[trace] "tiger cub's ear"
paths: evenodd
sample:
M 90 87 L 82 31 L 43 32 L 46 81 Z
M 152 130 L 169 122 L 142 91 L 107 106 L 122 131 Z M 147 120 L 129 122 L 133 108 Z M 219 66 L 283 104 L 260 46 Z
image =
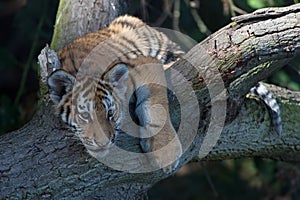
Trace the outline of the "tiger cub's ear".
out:
M 112 86 L 116 88 L 121 92 L 125 92 L 126 88 L 126 83 L 128 79 L 129 73 L 129 71 L 127 65 L 123 64 L 117 64 L 105 74 L 104 79 L 105 81 L 109 82 Z
M 56 104 L 59 104 L 65 94 L 72 91 L 74 80 L 75 82 L 75 77 L 68 73 L 62 70 L 58 70 L 54 72 L 48 77 L 48 81 L 47 81 L 49 89 L 50 95 L 51 100 Z

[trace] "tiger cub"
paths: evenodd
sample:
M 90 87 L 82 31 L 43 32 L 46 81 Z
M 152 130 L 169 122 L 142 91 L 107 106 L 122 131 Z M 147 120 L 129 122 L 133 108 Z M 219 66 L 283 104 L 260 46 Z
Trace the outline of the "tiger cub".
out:
M 168 106 L 167 91 L 166 87 L 157 87 L 157 85 L 166 85 L 163 64 L 167 64 L 173 61 L 183 53 L 175 43 L 168 39 L 166 35 L 150 27 L 137 18 L 125 15 L 114 20 L 107 28 L 88 34 L 73 41 L 57 53 L 62 67 L 50 74 L 47 82 L 51 99 L 55 104 L 62 120 L 75 130 L 75 134 L 79 137 L 89 153 L 96 158 L 104 157 L 113 145 L 119 132 L 123 131 L 141 138 L 140 143 L 141 149 L 145 152 L 152 152 L 162 148 L 177 136 L 170 120 Z M 172 171 L 178 166 L 178 159 L 182 153 L 182 148 L 178 137 L 167 152 L 157 155 L 154 159 L 150 159 L 153 165 L 158 165 L 168 171 Z M 132 113 L 136 119 L 134 123 L 130 122 Z M 172 161 L 164 162 L 164 156 Z M 128 108 L 133 104 L 133 108 Z M 159 108 L 155 107 L 160 104 Z
M 164 34 L 150 27 L 137 18 L 124 15 L 114 20 L 107 28 L 88 34 L 73 41 L 58 52 L 61 66 L 53 71 L 47 79 L 50 97 L 55 104 L 62 120 L 75 130 L 75 132 L 91 155 L 96 158 L 104 157 L 110 150 L 116 139 L 118 133 L 122 131 L 140 138 L 141 149 L 145 152 L 155 152 L 169 143 L 168 150 L 155 154 L 154 159 L 149 159 L 151 164 L 163 167 L 165 171 L 173 171 L 178 166 L 178 159 L 182 153 L 182 147 L 170 120 L 166 86 L 166 82 L 162 65 L 167 66 L 181 56 L 184 52 Z M 282 130 L 279 107 L 276 101 L 261 83 L 251 89 L 251 93 L 256 95 L 266 104 L 272 118 L 272 122 L 276 130 L 280 135 Z

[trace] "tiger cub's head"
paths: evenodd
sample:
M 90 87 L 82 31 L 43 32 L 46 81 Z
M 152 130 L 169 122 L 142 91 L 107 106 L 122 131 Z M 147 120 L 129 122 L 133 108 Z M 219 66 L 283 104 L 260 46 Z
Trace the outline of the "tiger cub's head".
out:
M 129 73 L 128 68 L 125 64 L 118 64 L 97 78 L 86 75 L 88 76 L 75 77 L 69 73 L 63 70 L 54 71 L 48 78 L 48 84 L 50 97 L 57 107 L 59 115 L 61 116 L 62 120 L 75 130 L 75 134 L 79 137 L 91 155 L 104 156 L 106 154 L 113 143 L 118 132 L 120 123 L 122 121 L 121 102 L 124 98 L 126 89 L 126 81 L 127 83 Z

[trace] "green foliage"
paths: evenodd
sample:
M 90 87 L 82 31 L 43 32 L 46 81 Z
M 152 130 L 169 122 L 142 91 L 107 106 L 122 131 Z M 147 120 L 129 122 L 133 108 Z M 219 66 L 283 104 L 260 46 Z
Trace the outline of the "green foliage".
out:
M 267 6 L 266 3 L 267 5 L 267 1 L 263 1 L 251 0 L 247 0 L 248 5 L 253 8 L 256 9 L 263 8 Z
M 268 7 L 277 6 L 281 6 L 285 5 L 285 2 L 282 0 L 276 0 L 272 1 L 268 0 L 247 0 L 248 5 L 254 9 L 258 9 Z

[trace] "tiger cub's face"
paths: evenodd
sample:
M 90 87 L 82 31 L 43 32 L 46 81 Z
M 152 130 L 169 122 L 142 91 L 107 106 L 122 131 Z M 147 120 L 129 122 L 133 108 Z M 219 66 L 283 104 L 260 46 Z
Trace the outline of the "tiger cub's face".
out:
M 52 73 L 48 78 L 48 82 L 50 97 L 56 105 L 62 120 L 75 130 L 75 134 L 79 137 L 91 155 L 104 156 L 108 152 L 118 133 L 121 120 L 122 122 L 121 101 L 124 99 L 126 90 L 126 83 L 128 79 L 128 67 L 124 64 L 118 64 L 111 69 L 99 78 L 86 76 L 82 78 L 76 78 L 64 70 L 58 70 Z

